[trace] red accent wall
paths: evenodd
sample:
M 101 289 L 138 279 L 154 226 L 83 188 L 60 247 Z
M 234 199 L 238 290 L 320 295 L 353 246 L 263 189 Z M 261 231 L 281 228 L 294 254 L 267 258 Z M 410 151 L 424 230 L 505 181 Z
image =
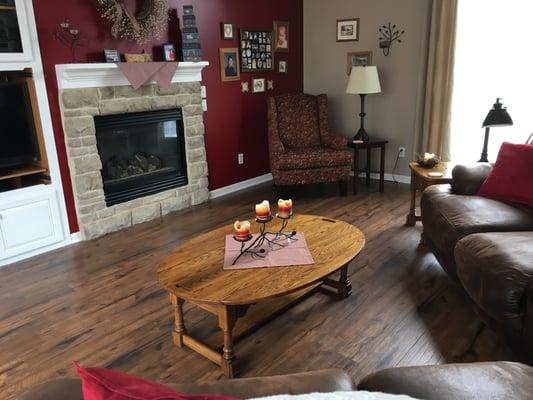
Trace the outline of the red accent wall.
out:
M 200 33 L 204 61 L 210 61 L 210 66 L 204 70 L 203 76 L 207 91 L 208 110 L 204 115 L 206 130 L 206 146 L 209 169 L 209 185 L 212 190 L 264 174 L 269 172 L 267 137 L 266 96 L 287 92 L 303 91 L 303 0 L 265 0 L 261 1 L 239 0 L 169 0 L 170 8 L 176 8 L 181 17 L 183 4 L 193 4 Z M 45 76 L 51 110 L 54 131 L 68 212 L 71 232 L 77 232 L 78 228 L 67 161 L 59 107 L 55 65 L 71 62 L 71 51 L 54 39 L 53 34 L 62 19 L 67 18 L 88 38 L 88 44 L 77 51 L 77 62 L 102 62 L 102 48 L 117 48 L 120 53 L 137 52 L 143 49 L 154 54 L 155 61 L 161 59 L 160 43 L 172 41 L 178 46 L 179 28 L 175 18 L 171 19 L 168 31 L 161 40 L 155 40 L 142 47 L 127 41 L 114 39 L 110 34 L 110 25 L 101 18 L 92 0 L 33 0 Z M 220 21 L 233 22 L 237 28 L 241 27 L 271 29 L 274 20 L 290 21 L 290 53 L 276 53 L 279 59 L 288 60 L 288 74 L 278 74 L 274 72 L 241 74 L 241 81 L 250 81 L 254 76 L 274 80 L 274 90 L 263 94 L 241 93 L 240 82 L 221 82 L 219 68 L 219 47 L 238 47 L 238 40 L 228 41 L 220 39 Z M 237 155 L 244 152 L 245 165 L 237 165 Z M 141 1 L 129 0 L 133 6 L 140 5 Z

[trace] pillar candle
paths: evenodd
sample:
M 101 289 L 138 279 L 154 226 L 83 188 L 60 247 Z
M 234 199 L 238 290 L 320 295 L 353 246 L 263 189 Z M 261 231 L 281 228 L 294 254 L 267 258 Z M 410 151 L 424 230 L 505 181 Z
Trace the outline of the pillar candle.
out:
M 251 225 L 249 221 L 236 221 L 234 224 L 234 234 L 236 238 L 241 239 L 247 239 L 251 234 Z
M 279 199 L 278 202 L 278 216 L 282 218 L 289 218 L 292 214 L 292 201 L 291 199 L 287 200 Z
M 271 215 L 270 206 L 269 202 L 265 199 L 262 203 L 256 204 L 255 211 L 256 209 L 256 218 L 260 220 L 265 220 L 269 219 Z

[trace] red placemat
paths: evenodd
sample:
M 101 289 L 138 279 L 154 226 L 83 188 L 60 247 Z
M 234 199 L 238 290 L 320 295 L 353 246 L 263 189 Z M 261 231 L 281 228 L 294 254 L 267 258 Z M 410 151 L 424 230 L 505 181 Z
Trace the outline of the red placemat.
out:
M 240 258 L 235 265 L 231 265 L 240 253 L 241 243 L 234 240 L 232 235 L 226 235 L 225 242 L 224 269 L 228 270 L 293 266 L 298 265 L 307 265 L 314 264 L 314 260 L 310 252 L 303 233 L 298 231 L 293 239 L 284 239 L 280 244 L 286 245 L 285 247 L 275 246 L 270 247 L 266 242 L 261 248 L 265 249 L 264 257 L 253 256 L 247 253 Z M 245 244 L 247 248 L 259 235 L 255 233 L 252 240 Z M 268 239 L 272 239 L 274 235 L 268 235 Z

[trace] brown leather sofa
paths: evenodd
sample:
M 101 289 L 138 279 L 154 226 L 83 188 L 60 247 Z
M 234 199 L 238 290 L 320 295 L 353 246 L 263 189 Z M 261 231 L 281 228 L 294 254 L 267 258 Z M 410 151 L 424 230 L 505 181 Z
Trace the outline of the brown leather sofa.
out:
M 518 363 L 499 362 L 493 363 L 454 364 L 435 366 L 405 367 L 388 369 L 376 372 L 363 379 L 357 387 L 361 390 L 408 395 L 416 398 L 429 400 L 512 399 L 517 400 L 530 399 L 533 392 L 533 368 Z M 223 394 L 237 397 L 242 399 L 280 394 L 299 394 L 317 392 L 351 391 L 356 390 L 353 380 L 342 370 L 332 369 L 319 371 L 271 377 L 225 380 L 208 383 L 171 385 L 179 391 L 186 393 Z M 20 400 L 82 400 L 81 385 L 78 379 L 59 379 L 38 386 L 23 396 Z
M 449 185 L 438 185 L 430 187 L 423 192 L 421 203 L 423 230 L 423 239 L 433 252 L 441 265 L 450 276 L 464 287 L 480 316 L 489 326 L 505 335 L 511 346 L 533 360 L 533 208 L 523 205 L 507 203 L 481 197 L 475 195 L 492 168 L 489 163 L 479 163 L 472 166 L 459 165 L 453 171 L 453 183 Z

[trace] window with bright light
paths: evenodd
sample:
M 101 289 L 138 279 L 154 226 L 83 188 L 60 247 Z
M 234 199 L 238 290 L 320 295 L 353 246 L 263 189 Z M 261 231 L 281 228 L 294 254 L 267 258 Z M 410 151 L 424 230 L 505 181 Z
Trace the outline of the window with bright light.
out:
M 483 145 L 484 131 L 481 124 L 498 96 L 502 98 L 514 122 L 514 126 L 490 128 L 489 161 L 495 161 L 500 145 L 505 141 L 516 143 L 524 143 L 533 131 L 533 51 L 530 43 L 533 12 L 533 0 L 459 0 L 457 28 L 454 89 L 452 108 L 451 135 L 451 150 L 452 160 L 458 162 L 474 162 L 479 159 Z

